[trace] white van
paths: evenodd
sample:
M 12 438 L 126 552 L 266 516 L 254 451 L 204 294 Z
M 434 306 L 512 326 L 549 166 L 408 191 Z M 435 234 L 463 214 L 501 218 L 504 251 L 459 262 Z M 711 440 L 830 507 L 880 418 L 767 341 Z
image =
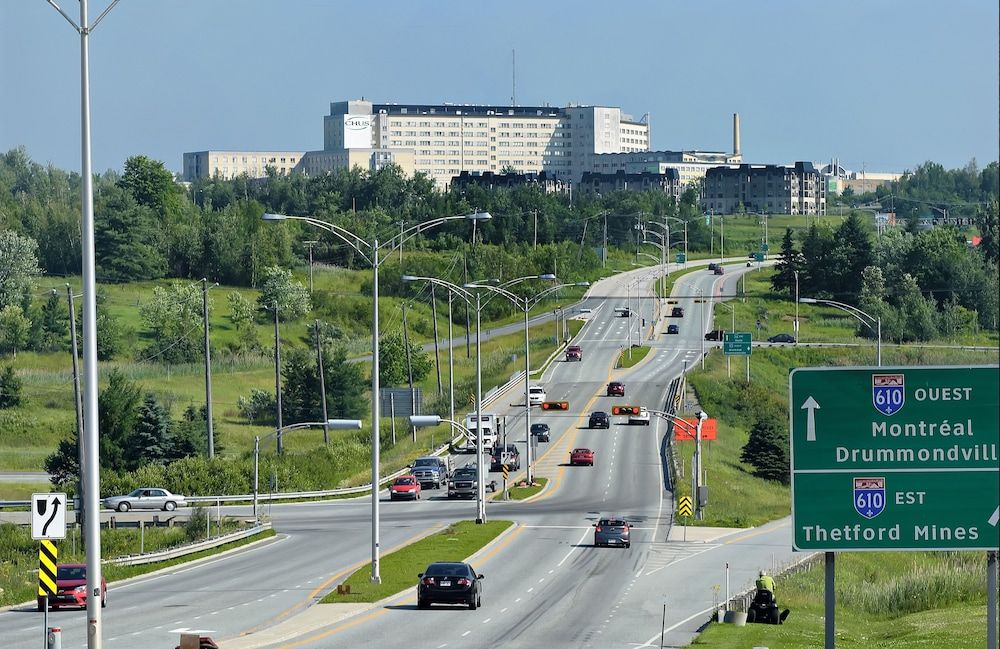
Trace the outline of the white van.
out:
M 467 415 L 465 421 L 465 427 L 469 430 L 471 434 L 466 441 L 466 449 L 475 453 L 477 442 L 476 435 L 483 435 L 483 449 L 492 449 L 497 440 L 498 432 L 498 423 L 496 414 L 483 412 L 481 416 L 482 420 L 481 424 L 477 419 L 477 415 L 474 412 Z

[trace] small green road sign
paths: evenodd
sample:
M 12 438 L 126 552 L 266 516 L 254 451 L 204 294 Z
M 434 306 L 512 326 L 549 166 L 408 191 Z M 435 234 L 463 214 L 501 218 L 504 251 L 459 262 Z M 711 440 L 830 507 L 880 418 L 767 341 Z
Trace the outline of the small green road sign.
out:
M 725 355 L 735 355 L 750 356 L 752 349 L 752 340 L 750 332 L 725 332 L 723 335 L 723 351 Z
M 764 253 L 762 252 L 755 252 L 754 255 L 754 260 L 758 262 L 760 262 L 764 260 Z
M 676 263 L 680 264 L 686 262 L 686 257 L 685 253 L 676 253 Z
M 793 549 L 797 551 L 952 550 L 996 550 L 1000 541 L 1000 434 L 997 427 L 1000 408 L 1000 370 L 995 366 L 812 368 L 793 369 L 789 379 Z
M 761 246 L 761 251 L 766 252 L 768 251 L 769 247 L 767 243 L 762 243 Z

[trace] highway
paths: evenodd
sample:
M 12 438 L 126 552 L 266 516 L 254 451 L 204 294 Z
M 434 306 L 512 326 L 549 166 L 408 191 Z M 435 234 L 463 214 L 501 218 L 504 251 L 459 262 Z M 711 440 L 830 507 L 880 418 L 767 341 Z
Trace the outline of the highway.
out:
M 663 423 L 655 418 L 650 427 L 626 426 L 622 417 L 613 417 L 611 430 L 588 430 L 586 420 L 591 410 L 610 410 L 613 402 L 663 408 L 670 381 L 700 358 L 704 331 L 711 327 L 711 304 L 696 304 L 692 295 L 730 294 L 744 264 L 730 266 L 722 277 L 701 270 L 680 278 L 675 289 L 686 317 L 666 320 L 681 327 L 678 335 L 655 334 L 650 356 L 631 370 L 612 370 L 615 357 L 627 343 L 629 318 L 615 317 L 614 307 L 625 305 L 625 282 L 648 273 L 648 268 L 601 281 L 580 306 L 593 309 L 591 320 L 576 341 L 584 350 L 583 362 L 554 361 L 543 377 L 549 399 L 570 401 L 569 413 L 533 413 L 532 420 L 550 423 L 553 441 L 540 445 L 536 474 L 550 478 L 550 487 L 532 502 L 489 502 L 487 518 L 516 520 L 518 526 L 473 564 L 486 576 L 482 609 L 440 607 L 417 611 L 412 589 L 389 604 L 327 624 L 303 626 L 299 637 L 268 645 L 254 644 L 254 634 L 282 622 L 288 627 L 341 579 L 370 558 L 370 499 L 272 505 L 270 513 L 279 535 L 274 540 L 193 565 L 184 565 L 109 587 L 104 626 L 105 647 L 173 647 L 182 631 L 199 631 L 230 647 L 612 647 L 658 646 L 663 604 L 666 599 L 666 645 L 686 644 L 707 617 L 729 561 L 733 590 L 749 585 L 758 569 L 790 560 L 791 533 L 785 520 L 755 530 L 720 532 L 710 538 L 681 541 L 672 524 L 672 504 L 659 454 Z M 385 502 L 381 511 L 383 553 L 417 535 L 432 532 L 454 521 L 475 518 L 474 501 L 448 501 L 443 492 L 426 491 L 432 497 L 416 502 Z M 40 643 L 42 616 L 32 607 L 0 613 L 0 629 L 7 647 L 29 647 Z M 592 547 L 592 524 L 603 514 L 620 514 L 633 522 L 631 549 Z M 50 624 L 63 627 L 63 647 L 85 647 L 85 612 L 69 610 L 50 613 Z M 507 406 L 491 409 L 508 415 L 509 442 L 523 444 L 523 402 L 514 390 Z M 566 467 L 570 448 L 584 445 L 597 451 L 595 467 Z M 626 382 L 625 399 L 602 396 L 611 378 Z M 651 323 L 651 299 L 642 301 L 641 314 Z M 225 507 L 226 514 L 248 515 L 249 507 Z

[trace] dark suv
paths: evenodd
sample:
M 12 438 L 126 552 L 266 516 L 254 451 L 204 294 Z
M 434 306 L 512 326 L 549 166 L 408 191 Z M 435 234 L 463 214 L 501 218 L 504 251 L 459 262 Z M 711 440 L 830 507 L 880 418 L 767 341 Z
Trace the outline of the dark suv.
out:
M 550 442 L 550 428 L 548 424 L 544 423 L 535 423 L 531 424 L 530 431 L 531 435 L 536 438 L 538 442 Z
M 491 471 L 501 471 L 504 464 L 508 465 L 509 470 L 515 471 L 520 469 L 520 455 L 518 447 L 512 443 L 505 445 L 497 445 L 493 450 L 491 461 Z
M 672 308 L 670 317 L 684 317 L 684 311 L 682 307 L 676 306 Z
M 610 429 L 610 418 L 607 412 L 601 411 L 594 411 L 589 418 L 589 428 L 603 428 Z

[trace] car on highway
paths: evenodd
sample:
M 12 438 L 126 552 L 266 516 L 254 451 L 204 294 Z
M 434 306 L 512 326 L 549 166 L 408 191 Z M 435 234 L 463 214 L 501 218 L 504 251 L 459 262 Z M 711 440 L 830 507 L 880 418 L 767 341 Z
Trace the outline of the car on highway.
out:
M 471 464 L 457 469 L 452 475 L 448 483 L 448 498 L 468 497 L 472 498 L 476 497 L 478 485 L 478 474 L 477 465 Z M 484 490 L 492 492 L 496 491 L 497 485 L 495 480 L 484 481 Z
M 626 307 L 615 307 L 615 313 L 617 317 L 630 317 L 631 313 L 630 308 Z
M 593 309 L 585 307 L 578 309 L 579 314 L 589 314 L 593 312 Z
M 447 483 L 451 470 L 451 456 L 426 456 L 417 458 L 411 466 L 412 471 L 412 475 L 416 477 L 422 488 L 427 485 L 437 490 Z
M 532 406 L 539 405 L 545 401 L 546 401 L 546 392 L 543 386 L 530 386 L 528 390 L 528 395 L 529 405 Z
M 593 466 L 594 464 L 594 451 L 588 448 L 575 448 L 570 453 L 570 466 L 582 465 Z
M 624 518 L 618 517 L 610 517 L 606 518 L 601 518 L 594 526 L 594 544 L 596 547 L 616 545 L 625 548 L 630 548 L 630 527 L 628 523 Z
M 704 335 L 704 339 L 707 341 L 723 341 L 725 330 L 712 330 Z
M 725 271 L 724 267 L 718 264 L 714 270 L 714 274 L 717 275 L 722 275 L 726 272 Z
M 618 396 L 625 397 L 625 383 L 618 381 L 613 381 L 608 384 L 607 389 L 607 396 Z
M 679 329 L 678 325 L 674 324 L 670 324 L 672 325 L 668 325 L 666 332 L 668 334 L 679 334 Z
M 676 306 L 672 308 L 670 317 L 684 317 L 684 311 L 682 307 Z
M 390 500 L 405 499 L 409 499 L 416 500 L 421 498 L 421 486 L 419 480 L 413 475 L 404 475 L 396 478 L 389 488 L 390 496 Z
M 56 593 L 48 597 L 49 608 L 54 609 L 61 606 L 76 606 L 85 608 L 87 604 L 87 569 L 86 564 L 57 564 L 56 573 Z M 102 574 L 101 583 L 101 606 L 106 608 L 107 596 L 106 582 Z M 37 597 L 37 611 L 43 611 L 45 604 L 44 597 Z
M 103 506 L 122 512 L 127 512 L 133 509 L 148 509 L 170 511 L 186 505 L 186 500 L 184 496 L 179 494 L 174 494 L 165 489 L 144 487 L 136 489 L 128 494 L 123 496 L 108 497 L 103 500 Z
M 507 444 L 494 447 L 491 457 L 491 471 L 501 471 L 505 463 L 510 471 L 514 471 L 519 470 L 521 465 L 520 454 L 518 447 L 514 444 Z
M 435 603 L 466 604 L 471 611 L 481 606 L 482 582 L 484 575 L 476 573 L 472 566 L 466 563 L 448 562 L 437 562 L 429 565 L 424 572 L 418 574 L 417 607 L 423 609 Z
M 550 442 L 550 426 L 546 423 L 535 423 L 530 425 L 530 432 L 532 437 L 536 438 L 538 442 Z
M 768 342 L 775 343 L 796 343 L 796 338 L 790 334 L 784 333 L 780 333 L 767 338 Z
M 708 265 L 707 270 L 711 271 L 715 271 L 718 267 L 719 265 L 718 264 L 714 262 L 710 262 Z
M 649 426 L 651 419 L 649 411 L 645 407 L 641 407 L 637 413 L 631 414 L 629 415 L 628 420 L 629 425 L 644 425 Z
M 566 348 L 565 355 L 566 361 L 582 361 L 582 348 L 578 345 L 571 345 Z
M 596 411 L 590 414 L 588 424 L 588 428 L 610 428 L 610 418 L 607 412 L 601 411 Z

